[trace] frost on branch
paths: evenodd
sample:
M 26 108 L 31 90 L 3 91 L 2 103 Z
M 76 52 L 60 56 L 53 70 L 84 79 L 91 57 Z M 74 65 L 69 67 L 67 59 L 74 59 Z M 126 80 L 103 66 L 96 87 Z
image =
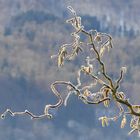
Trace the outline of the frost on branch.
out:
M 82 24 L 80 15 L 78 16 L 74 9 L 70 6 L 67 7 L 73 17 L 65 21 L 69 24 L 74 28 L 74 31 L 70 34 L 72 38 L 72 42 L 67 43 L 61 45 L 58 49 L 58 53 L 50 57 L 56 59 L 57 57 L 57 65 L 60 70 L 64 67 L 66 62 L 69 61 L 73 62 L 76 57 L 80 57 L 81 60 L 83 60 L 81 66 L 78 68 L 76 77 L 72 77 L 78 82 L 74 84 L 70 81 L 56 81 L 51 84 L 51 89 L 53 94 L 57 97 L 58 101 L 56 104 L 48 104 L 44 107 L 44 111 L 42 115 L 35 115 L 31 112 L 27 110 L 20 112 L 14 112 L 8 109 L 0 116 L 3 120 L 7 114 L 11 115 L 13 117 L 16 115 L 27 115 L 34 119 L 39 119 L 46 118 L 50 119 L 53 117 L 49 110 L 53 109 L 58 108 L 64 104 L 64 106 L 67 106 L 69 100 L 72 95 L 77 96 L 77 98 L 81 100 L 84 104 L 88 105 L 101 104 L 109 110 L 110 108 L 110 102 L 114 103 L 117 109 L 113 109 L 117 112 L 112 116 L 102 116 L 98 119 L 100 120 L 103 127 L 108 126 L 112 122 L 121 119 L 120 128 L 124 128 L 128 122 L 131 128 L 129 134 L 132 134 L 134 132 L 138 132 L 138 135 L 140 135 L 140 106 L 131 104 L 125 93 L 119 89 L 122 80 L 124 75 L 127 71 L 127 68 L 125 67 L 120 68 L 120 73 L 118 77 L 115 81 L 111 78 L 107 72 L 106 66 L 103 60 L 104 54 L 109 52 L 113 48 L 112 43 L 112 37 L 108 34 L 99 32 L 94 29 L 89 31 L 85 30 Z M 67 94 L 65 98 L 62 97 L 61 92 L 56 88 L 59 86 L 66 86 Z M 87 80 L 88 85 L 84 85 L 82 80 L 83 76 L 93 80 Z M 127 118 L 128 114 L 131 118 L 130 123 Z M 98 69 L 94 62 L 98 63 Z M 81 36 L 84 36 L 84 40 L 81 39 Z M 98 90 L 94 91 L 98 86 Z

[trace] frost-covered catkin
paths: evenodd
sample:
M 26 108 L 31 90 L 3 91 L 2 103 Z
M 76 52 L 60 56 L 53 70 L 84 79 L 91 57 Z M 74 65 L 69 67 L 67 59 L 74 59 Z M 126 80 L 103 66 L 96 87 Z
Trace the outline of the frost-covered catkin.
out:
M 122 121 L 121 122 L 121 126 L 119 127 L 124 128 L 125 127 L 127 120 L 125 115 L 124 114 Z

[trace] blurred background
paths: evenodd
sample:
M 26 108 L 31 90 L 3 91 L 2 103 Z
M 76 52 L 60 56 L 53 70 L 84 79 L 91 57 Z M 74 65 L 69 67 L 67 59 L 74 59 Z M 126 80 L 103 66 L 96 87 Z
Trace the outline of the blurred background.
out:
M 107 60 L 108 71 L 111 77 L 115 80 L 118 76 L 120 67 L 127 66 L 127 73 L 124 78 L 121 85 L 120 90 L 125 92 L 133 104 L 140 104 L 140 98 L 139 94 L 140 88 L 140 40 L 140 0 L 66 0 L 0 0 L 0 112 L 3 113 L 8 108 L 14 111 L 23 111 L 27 109 L 35 114 L 42 114 L 44 109 L 45 104 L 56 103 L 57 99 L 52 93 L 49 85 L 56 80 L 76 81 L 75 76 L 78 65 L 77 61 L 67 63 L 62 69 L 58 69 L 57 66 L 56 59 L 51 60 L 50 56 L 57 53 L 59 48 L 62 44 L 71 42 L 70 33 L 73 31 L 70 25 L 66 24 L 65 20 L 71 17 L 66 7 L 70 5 L 76 10 L 78 15 L 82 16 L 82 23 L 85 27 L 86 30 L 93 29 L 97 29 L 97 31 L 109 33 L 113 38 L 114 47 L 108 55 L 107 53 Z M 84 104 L 73 95 L 68 102 L 68 106 L 52 111 L 54 115 L 54 119 L 50 120 L 45 119 L 33 121 L 27 116 L 17 116 L 13 118 L 8 115 L 4 120 L 0 120 L 0 136 L 1 140 L 54 140 L 103 140 L 101 139 L 110 140 L 113 138 L 115 140 L 138 140 L 137 133 L 130 136 L 126 134 L 131 130 L 129 127 L 129 120 L 124 130 L 120 128 L 121 119 L 115 122 L 111 122 L 109 126 L 103 129 L 97 118 L 106 115 L 112 115 L 111 111 L 104 109 L 103 105 L 93 106 Z

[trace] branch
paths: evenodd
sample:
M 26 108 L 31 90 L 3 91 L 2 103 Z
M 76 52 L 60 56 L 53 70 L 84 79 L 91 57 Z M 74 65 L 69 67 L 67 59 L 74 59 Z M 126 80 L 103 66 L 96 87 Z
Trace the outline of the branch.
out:
M 95 52 L 96 56 L 96 58 L 101 66 L 103 76 L 109 81 L 111 89 L 113 89 L 114 88 L 112 80 L 106 73 L 105 65 L 101 60 L 100 56 L 94 44 L 93 38 L 91 33 L 88 32 L 83 29 L 82 32 L 83 33 L 87 35 L 90 39 L 90 46 L 91 44 L 94 52 Z M 111 38 L 111 37 L 110 36 L 110 38 Z
M 110 98 L 108 97 L 95 102 L 90 101 L 85 98 L 85 97 L 81 95 L 82 96 L 79 96 L 81 100 L 85 103 L 90 104 L 99 104 L 103 102 L 108 100 L 109 102 L 110 100 Z
M 122 67 L 120 71 L 120 77 L 118 79 L 116 83 L 116 91 L 119 87 L 120 85 L 120 81 L 121 82 L 123 78 L 123 74 L 126 73 L 127 69 L 126 67 Z

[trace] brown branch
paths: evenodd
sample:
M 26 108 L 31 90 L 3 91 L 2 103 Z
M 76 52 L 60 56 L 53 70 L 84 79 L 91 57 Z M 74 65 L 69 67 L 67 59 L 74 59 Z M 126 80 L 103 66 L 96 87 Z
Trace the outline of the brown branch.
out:
M 90 104 L 99 104 L 107 100 L 110 101 L 110 99 L 111 98 L 107 97 L 98 101 L 94 102 L 87 100 L 87 98 L 85 98 L 85 97 L 81 95 L 82 96 L 79 96 L 81 100 L 85 103 Z
M 121 80 L 123 79 L 123 71 L 121 69 L 120 76 L 117 81 L 116 84 L 116 90 L 119 88 Z
M 114 92 L 112 93 L 115 100 L 120 103 L 127 106 L 130 110 L 130 113 L 128 113 L 136 116 L 140 116 L 140 113 L 136 112 L 133 108 L 133 105 L 126 99 L 124 100 L 117 97 L 116 92 L 112 91 Z
M 97 102 L 92 102 L 87 100 L 85 101 L 89 104 L 99 104 L 107 100 L 110 101 L 110 98 L 108 97 L 106 98 L 105 98 Z
M 88 31 L 82 30 L 83 33 L 87 35 L 88 35 L 88 38 L 89 36 L 91 43 L 90 41 L 90 45 L 92 45 L 92 47 L 96 55 L 96 58 L 101 66 L 103 76 L 109 81 L 111 89 L 113 89 L 114 86 L 113 85 L 112 79 L 106 74 L 106 71 L 104 63 L 102 62 L 99 54 L 94 44 L 93 38 L 91 33 L 86 32 Z

